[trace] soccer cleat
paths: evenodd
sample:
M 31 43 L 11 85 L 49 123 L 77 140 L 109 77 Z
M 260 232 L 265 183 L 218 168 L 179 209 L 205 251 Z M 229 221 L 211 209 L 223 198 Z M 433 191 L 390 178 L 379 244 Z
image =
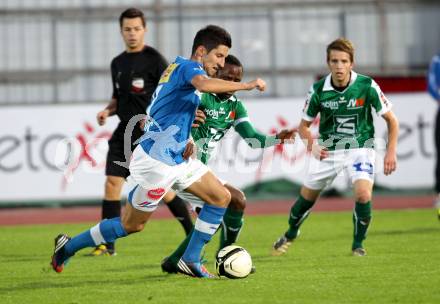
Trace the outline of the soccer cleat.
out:
M 186 262 L 181 259 L 180 259 L 177 265 L 178 271 L 178 272 L 189 276 L 201 278 L 215 278 L 214 274 L 209 273 L 205 266 L 200 263 L 192 263 Z
M 440 219 L 440 208 L 438 208 L 437 210 L 437 214 L 439 221 Z
M 284 235 L 280 237 L 273 245 L 272 255 L 275 256 L 280 256 L 286 253 L 288 249 L 292 243 L 294 239 L 289 239 Z
M 105 244 L 101 244 L 101 245 L 95 247 L 91 253 L 90 252 L 89 256 L 113 256 L 117 254 L 114 249 L 109 249 Z
M 64 268 L 64 266 L 67 262 L 69 258 L 65 252 L 65 248 L 64 247 L 67 242 L 71 239 L 68 235 L 64 234 L 59 234 L 55 239 L 55 245 L 54 252 L 51 259 L 51 265 L 54 271 L 58 273 L 62 272 Z
M 179 272 L 177 265 L 172 262 L 171 261 L 169 257 L 165 257 L 162 261 L 161 263 L 161 267 L 162 271 L 170 274 L 174 274 Z
M 352 250 L 352 255 L 355 256 L 366 256 L 367 254 L 366 250 L 364 248 L 358 247 L 360 248 L 356 248 Z

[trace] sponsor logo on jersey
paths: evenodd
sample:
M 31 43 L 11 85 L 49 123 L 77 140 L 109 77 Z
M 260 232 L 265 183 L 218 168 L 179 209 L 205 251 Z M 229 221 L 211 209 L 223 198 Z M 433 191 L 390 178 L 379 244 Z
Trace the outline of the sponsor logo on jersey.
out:
M 144 88 L 144 79 L 140 78 L 134 78 L 132 81 L 132 91 L 136 93 L 142 92 Z
M 365 100 L 361 98 L 357 99 L 350 99 L 348 104 L 347 107 L 349 109 L 362 108 L 364 106 Z
M 160 198 L 165 192 L 165 189 L 161 188 L 158 188 L 150 190 L 147 192 L 147 196 L 152 199 L 156 200 Z
M 340 96 L 338 102 L 341 103 L 346 103 L 347 101 L 344 96 Z
M 171 64 L 170 64 L 164 72 L 163 72 L 159 81 L 159 84 L 163 83 L 167 83 L 169 80 L 173 71 L 177 68 L 179 64 L 175 63 Z
M 321 103 L 322 107 L 327 108 L 334 110 L 338 109 L 339 105 L 339 102 L 337 101 L 324 101 Z
M 219 115 L 224 115 L 225 113 L 224 108 L 220 108 L 220 110 L 219 111 L 215 109 L 204 109 L 205 114 L 210 117 L 214 119 L 218 119 L 219 117 Z

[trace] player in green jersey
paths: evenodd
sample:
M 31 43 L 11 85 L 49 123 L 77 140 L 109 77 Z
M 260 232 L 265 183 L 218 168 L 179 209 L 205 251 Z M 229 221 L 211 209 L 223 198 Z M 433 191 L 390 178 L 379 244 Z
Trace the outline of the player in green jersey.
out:
M 293 129 L 287 130 L 283 130 L 275 135 L 266 135 L 259 132 L 255 129 L 249 119 L 246 108 L 243 103 L 234 95 L 235 91 L 223 94 L 215 94 L 207 93 L 203 94 L 199 110 L 203 111 L 206 117 L 205 122 L 197 127 L 192 129 L 192 136 L 197 148 L 197 156 L 203 163 L 207 164 L 218 143 L 232 126 L 238 134 L 253 148 L 263 148 L 272 146 L 294 138 L 297 131 Z M 221 227 L 220 244 L 220 249 L 231 244 L 235 243 L 243 225 L 243 215 L 246 204 L 246 199 L 244 193 L 236 187 L 224 182 L 225 187 L 231 192 L 231 201 L 225 213 Z M 243 75 L 243 67 L 239 60 L 233 55 L 227 55 L 225 62 L 225 67 L 218 71 L 217 78 L 230 81 L 241 82 Z M 173 273 L 177 272 L 177 263 L 184 252 L 190 239 L 188 236 L 171 255 L 163 260 L 161 266 L 163 271 Z M 178 195 L 187 200 L 194 206 L 202 206 L 204 202 L 190 194 L 181 191 Z M 172 194 L 167 194 L 168 199 L 172 199 Z
M 308 95 L 299 128 L 299 134 L 305 143 L 308 151 L 312 154 L 309 170 L 301 189 L 299 197 L 291 209 L 289 220 L 289 228 L 273 245 L 273 255 L 283 255 L 299 234 L 299 227 L 303 223 L 320 194 L 323 188 L 330 184 L 339 173 L 344 171 L 350 178 L 353 185 L 355 202 L 353 217 L 354 229 L 352 247 L 352 255 L 361 256 L 367 255 L 363 244 L 371 218 L 371 203 L 375 169 L 374 128 L 372 113 L 373 110 L 386 121 L 388 132 L 388 140 L 386 152 L 384 158 L 384 174 L 389 176 L 396 168 L 396 151 L 398 131 L 398 121 L 391 109 L 391 104 L 381 91 L 377 84 L 369 77 L 355 73 L 353 69 L 354 49 L 352 43 L 348 40 L 341 38 L 329 44 L 327 48 L 327 63 L 331 73 L 313 85 Z M 314 140 L 310 131 L 310 126 L 318 113 L 320 114 L 319 135 L 318 141 Z

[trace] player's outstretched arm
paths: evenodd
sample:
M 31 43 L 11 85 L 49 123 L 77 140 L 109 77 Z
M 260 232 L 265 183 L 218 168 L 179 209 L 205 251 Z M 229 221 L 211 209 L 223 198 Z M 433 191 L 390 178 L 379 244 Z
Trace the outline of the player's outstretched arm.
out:
M 397 151 L 397 141 L 399 129 L 399 125 L 398 121 L 396 117 L 392 111 L 389 111 L 382 115 L 383 119 L 386 121 L 388 132 L 388 141 L 386 153 L 384 159 L 384 174 L 389 175 L 396 170 L 397 162 L 396 149 Z
M 248 145 L 253 148 L 264 148 L 272 146 L 277 144 L 284 143 L 287 141 L 292 140 L 288 143 L 293 143 L 293 138 L 295 137 L 297 130 L 295 129 L 286 129 L 281 131 L 275 135 L 266 135 L 256 130 L 252 124 L 248 121 L 244 121 L 236 125 L 235 129 L 243 139 L 247 141 Z M 256 140 L 260 145 L 254 144 Z
M 253 149 L 269 147 L 280 143 L 280 139 L 279 139 L 274 135 L 268 135 L 268 136 L 257 131 L 252 124 L 248 121 L 243 121 L 235 126 L 235 130 L 246 142 Z
M 321 160 L 327 158 L 329 155 L 328 149 L 317 144 L 314 139 L 310 130 L 310 127 L 313 121 L 309 121 L 302 119 L 299 126 L 298 131 L 300 137 L 304 143 L 307 148 L 307 151 L 312 154 L 315 158 Z
M 115 98 L 112 98 L 110 102 L 105 109 L 97 113 L 97 123 L 101 126 L 105 124 L 106 122 L 107 117 L 114 115 L 116 112 L 117 102 Z
M 258 89 L 259 91 L 263 91 L 266 89 L 266 85 L 265 81 L 259 78 L 255 80 L 248 82 L 240 82 L 226 81 L 221 79 L 213 78 L 209 78 L 203 75 L 197 75 L 192 78 L 191 82 L 194 87 L 200 92 L 213 93 L 223 93 L 235 91 Z

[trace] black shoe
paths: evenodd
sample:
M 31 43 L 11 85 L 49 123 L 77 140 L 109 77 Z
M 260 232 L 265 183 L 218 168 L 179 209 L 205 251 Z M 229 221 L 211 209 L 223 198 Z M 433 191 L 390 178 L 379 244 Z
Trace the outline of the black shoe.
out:
M 51 258 L 51 263 L 52 269 L 58 273 L 62 272 L 70 256 L 68 256 L 65 252 L 65 245 L 71 238 L 65 234 L 59 234 L 55 239 L 55 245 L 54 252 Z
M 167 273 L 172 274 L 178 273 L 178 269 L 176 264 L 175 264 L 170 261 L 170 257 L 166 257 L 162 260 L 161 265 L 161 267 L 162 271 Z
M 272 247 L 272 255 L 275 256 L 279 256 L 285 254 L 292 243 L 294 239 L 289 239 L 284 235 L 283 235 L 278 239 L 276 240 Z

